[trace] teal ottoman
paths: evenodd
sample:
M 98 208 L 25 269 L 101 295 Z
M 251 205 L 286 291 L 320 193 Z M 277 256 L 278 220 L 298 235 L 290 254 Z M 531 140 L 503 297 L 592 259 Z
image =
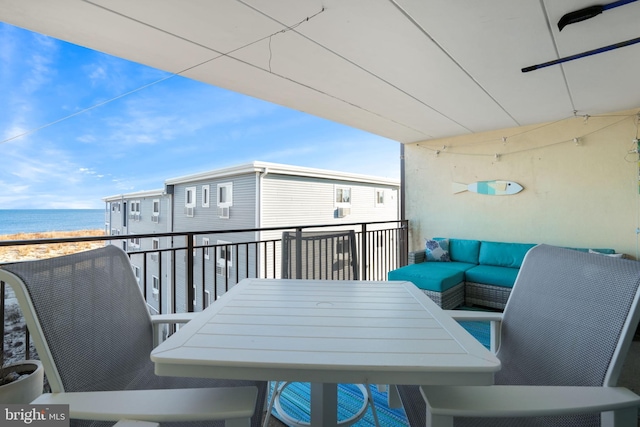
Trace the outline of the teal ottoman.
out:
M 427 295 L 443 309 L 452 309 L 464 303 L 464 270 L 455 268 L 451 265 L 444 267 L 442 266 L 451 263 L 429 262 L 408 265 L 398 269 L 388 272 L 388 280 L 410 281 Z

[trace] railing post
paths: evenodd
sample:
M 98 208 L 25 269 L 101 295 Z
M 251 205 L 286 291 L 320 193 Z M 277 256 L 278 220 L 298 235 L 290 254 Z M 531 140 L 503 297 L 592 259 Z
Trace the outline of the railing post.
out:
M 187 241 L 186 243 L 187 251 L 186 258 L 187 262 L 186 269 L 186 282 L 187 286 L 186 293 L 187 300 L 186 304 L 187 308 L 187 312 L 194 312 L 194 291 L 193 287 L 194 281 L 194 274 L 193 270 L 194 264 L 194 258 L 193 253 L 194 249 L 193 240 L 194 233 L 187 233 L 186 237 Z
M 297 228 L 296 231 L 296 274 L 295 279 L 302 279 L 302 249 L 301 244 L 302 246 L 302 228 Z
M 400 224 L 401 224 L 400 239 L 402 240 L 398 246 L 401 252 L 400 255 L 400 266 L 404 266 L 408 264 L 408 250 L 409 246 L 408 237 L 408 220 L 402 220 Z
M 148 254 L 144 253 L 146 254 L 143 254 L 143 272 L 142 276 L 143 284 L 143 294 L 146 302 L 148 298 L 147 289 L 147 258 Z
M 361 227 L 362 231 L 360 262 L 361 274 L 360 273 L 361 280 L 368 280 L 369 278 L 367 272 L 368 271 L 367 264 L 367 227 L 366 223 L 362 223 Z
M 158 287 L 158 310 L 159 314 L 163 314 L 162 306 L 163 304 L 163 284 L 164 286 L 162 270 L 163 266 L 162 259 L 165 252 L 158 252 L 158 278 L 159 282 Z

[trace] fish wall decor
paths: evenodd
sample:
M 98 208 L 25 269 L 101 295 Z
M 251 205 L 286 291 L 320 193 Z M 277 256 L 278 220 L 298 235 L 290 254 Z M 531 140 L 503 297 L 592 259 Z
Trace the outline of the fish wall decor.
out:
M 518 193 L 523 190 L 522 186 L 516 182 L 500 180 L 494 180 L 490 181 L 479 181 L 471 184 L 453 183 L 453 193 L 458 193 L 468 191 L 486 195 L 512 195 Z

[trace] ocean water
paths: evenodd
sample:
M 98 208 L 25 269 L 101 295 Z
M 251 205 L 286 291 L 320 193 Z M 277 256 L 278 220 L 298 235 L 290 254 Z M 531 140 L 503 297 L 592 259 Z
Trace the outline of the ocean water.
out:
M 4 210 L 0 209 L 0 235 L 20 233 L 44 232 L 49 231 L 67 231 L 97 229 L 104 230 L 105 218 L 105 213 L 104 209 L 36 209 Z

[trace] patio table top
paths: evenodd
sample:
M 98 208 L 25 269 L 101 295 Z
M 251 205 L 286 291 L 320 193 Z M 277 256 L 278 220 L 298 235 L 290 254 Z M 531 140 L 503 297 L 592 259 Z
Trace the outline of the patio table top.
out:
M 500 361 L 410 282 L 324 281 L 309 280 L 245 279 L 153 351 L 150 358 L 156 363 L 156 374 L 237 379 L 298 381 L 325 383 L 426 384 L 492 384 L 494 372 L 500 369 Z

